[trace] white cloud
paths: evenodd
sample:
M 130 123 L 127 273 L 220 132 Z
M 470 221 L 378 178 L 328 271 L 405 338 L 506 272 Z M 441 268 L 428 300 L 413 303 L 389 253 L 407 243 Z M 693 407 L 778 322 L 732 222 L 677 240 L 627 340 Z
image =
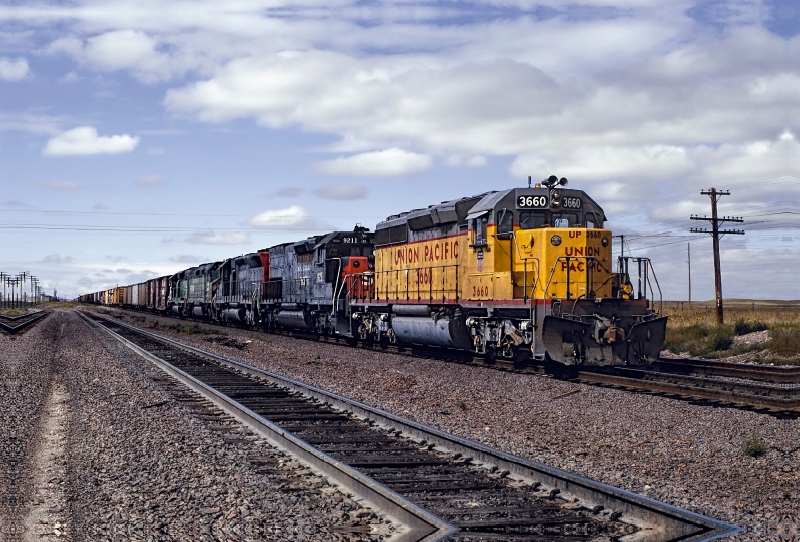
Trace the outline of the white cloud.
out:
M 347 157 L 340 157 L 317 164 L 316 169 L 322 173 L 330 175 L 347 176 L 395 176 L 412 175 L 423 171 L 431 167 L 433 160 L 429 155 L 410 152 L 397 148 L 386 149 L 386 150 L 363 153 Z
M 67 120 L 60 117 L 33 114 L 27 113 L 0 113 L 0 131 L 18 131 L 43 135 L 56 135 L 62 131 L 61 125 Z
M 303 191 L 303 189 L 298 187 L 288 187 L 281 189 L 273 194 L 280 197 L 286 197 L 293 198 L 299 196 Z
M 222 232 L 210 230 L 201 230 L 193 233 L 185 239 L 185 242 L 193 244 L 222 245 L 240 245 L 248 242 L 248 236 L 246 232 L 240 231 L 236 231 L 230 232 L 226 231 Z
M 292 206 L 287 208 L 278 210 L 266 211 L 250 218 L 246 222 L 248 225 L 256 227 L 283 229 L 281 228 L 291 229 L 312 224 L 313 220 L 305 209 L 299 206 Z
M 176 65 L 170 55 L 157 50 L 159 42 L 142 30 L 124 29 L 111 31 L 90 37 L 84 41 L 76 36 L 69 36 L 53 41 L 48 48 L 48 52 L 64 52 L 82 63 L 101 71 L 131 70 L 136 77 L 145 82 L 152 83 L 167 79 L 185 71 Z
M 482 166 L 489 156 L 507 155 L 516 160 L 513 175 L 543 177 L 555 166 L 568 175 L 597 179 L 620 174 L 626 179 L 660 178 L 699 173 L 691 153 L 727 143 L 741 146 L 765 139 L 797 123 L 793 105 L 800 85 L 800 71 L 792 60 L 800 53 L 800 38 L 786 40 L 754 25 L 734 27 L 727 34 L 693 37 L 697 28 L 682 6 L 658 10 L 659 21 L 648 12 L 624 12 L 606 20 L 567 21 L 559 16 L 550 21 L 511 20 L 479 27 L 482 32 L 446 34 L 453 48 L 441 53 L 393 55 L 360 55 L 307 48 L 293 52 L 250 53 L 219 66 L 209 78 L 167 92 L 165 107 L 210 123 L 250 117 L 271 128 L 298 126 L 304 130 L 337 135 L 341 140 L 328 148 L 351 153 L 375 148 L 404 149 L 421 157 L 416 168 L 425 170 L 437 156 L 450 165 Z M 321 173 L 352 176 L 390 174 L 372 161 L 372 152 L 322 162 L 317 168 Z M 367 40 L 380 39 L 366 30 L 357 34 Z
M 74 57 L 80 67 L 61 68 L 59 75 L 75 69 L 90 98 L 101 94 L 124 98 L 132 92 L 124 73 L 145 82 L 173 81 L 163 100 L 167 111 L 205 122 L 224 123 L 234 119 L 251 119 L 265 127 L 313 134 L 314 141 L 335 141 L 322 148 L 332 158 L 318 167 L 356 180 L 366 172 L 404 172 L 437 163 L 460 167 L 487 166 L 487 189 L 508 184 L 497 164 L 509 163 L 512 175 L 539 179 L 551 173 L 570 177 L 571 186 L 583 187 L 609 210 L 625 210 L 675 194 L 691 194 L 674 205 L 637 213 L 636 220 L 684 217 L 708 202 L 694 203 L 699 188 L 796 172 L 800 157 L 797 146 L 800 39 L 776 36 L 763 27 L 770 8 L 760 0 L 728 0 L 721 2 L 634 0 L 588 0 L 578 3 L 480 0 L 476 3 L 372 3 L 254 0 L 233 5 L 210 0 L 187 3 L 121 0 L 112 9 L 99 9 L 97 2 L 37 3 L 0 8 L 0 20 L 18 21 L 14 39 L 32 43 L 43 27 L 58 38 L 48 49 Z M 92 124 L 94 120 L 45 118 L 32 109 L 28 119 L 18 112 L 0 114 L 0 128 L 56 136 L 68 127 Z M 290 208 L 250 218 L 264 228 L 313 229 L 315 212 Z M 759 190 L 734 189 L 734 197 L 781 201 L 770 183 L 761 183 Z M 405 169 L 374 154 L 377 149 L 401 149 L 411 155 Z M 459 172 L 443 169 L 440 184 L 454 183 Z M 98 101 L 99 114 L 112 102 Z M 298 196 L 300 188 L 276 195 Z M 549 17 L 531 14 L 541 6 Z
M 323 199 L 346 200 L 350 200 L 363 199 L 367 197 L 368 191 L 365 186 L 358 184 L 337 184 L 333 185 L 330 185 L 314 190 L 314 194 Z
M 108 136 L 99 136 L 96 128 L 89 126 L 80 126 L 72 129 L 55 136 L 48 141 L 42 152 L 46 155 L 80 155 L 103 154 L 115 154 L 133 151 L 138 144 L 140 138 L 125 134 Z
M 160 188 L 166 186 L 167 182 L 158 176 L 151 175 L 136 179 L 135 184 L 140 188 L 150 189 L 153 188 Z
M 88 39 L 84 47 L 84 51 L 88 59 L 101 68 L 108 70 L 114 70 L 130 68 L 135 68 L 143 62 L 151 62 L 155 54 L 156 41 L 141 31 L 127 29 L 108 32 Z
M 79 183 L 71 181 L 55 180 L 53 181 L 41 181 L 37 183 L 39 187 L 54 191 L 67 192 L 75 192 L 81 190 L 83 186 Z
M 40 263 L 61 264 L 72 263 L 73 258 L 69 256 L 62 256 L 58 254 L 52 254 L 46 256 L 42 259 Z
M 0 78 L 9 81 L 18 81 L 26 78 L 29 74 L 29 67 L 26 59 L 20 58 L 14 60 L 4 57 L 0 59 Z
M 185 264 L 193 265 L 197 265 L 201 262 L 208 261 L 209 259 L 208 257 L 204 257 L 188 254 L 184 254 L 168 258 L 170 262 Z
M 77 75 L 77 73 L 73 71 L 66 74 L 58 80 L 59 82 L 69 84 L 77 81 L 81 78 Z
M 551 160 L 535 155 L 520 155 L 511 166 L 511 173 L 518 177 L 523 177 L 543 171 L 548 174 L 551 170 L 559 175 L 586 180 L 617 178 L 637 179 L 646 178 L 672 178 L 690 172 L 694 165 L 688 157 L 686 148 L 674 146 L 657 145 L 653 146 L 621 147 L 597 146 L 580 148 Z
M 481 155 L 469 156 L 456 154 L 448 156 L 446 160 L 447 165 L 458 167 L 460 166 L 475 167 L 481 167 L 487 165 L 487 158 Z

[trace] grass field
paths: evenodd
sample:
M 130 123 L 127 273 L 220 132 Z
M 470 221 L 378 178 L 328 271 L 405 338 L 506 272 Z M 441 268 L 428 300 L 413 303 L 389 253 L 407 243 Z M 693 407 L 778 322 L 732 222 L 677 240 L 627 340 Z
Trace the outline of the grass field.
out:
M 724 358 L 752 352 L 749 361 L 764 363 L 800 365 L 800 301 L 775 301 L 730 299 L 724 300 L 725 320 L 724 325 L 717 325 L 714 301 L 696 302 L 664 302 L 663 313 L 669 316 L 665 349 L 677 354 L 686 352 L 693 356 L 712 358 Z M 769 330 L 769 338 L 765 343 L 734 345 L 735 337 L 763 330 Z
M 0 314 L 10 317 L 18 317 L 24 315 L 28 313 L 28 309 L 24 308 L 4 308 L 0 310 Z

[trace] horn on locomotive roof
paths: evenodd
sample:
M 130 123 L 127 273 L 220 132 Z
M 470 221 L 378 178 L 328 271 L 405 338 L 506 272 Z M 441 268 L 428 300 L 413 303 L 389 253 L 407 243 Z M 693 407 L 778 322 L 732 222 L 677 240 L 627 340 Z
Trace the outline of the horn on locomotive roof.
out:
M 554 175 L 551 176 L 543 180 L 542 183 L 545 187 L 550 188 L 557 186 L 565 186 L 568 184 L 568 180 L 564 177 L 560 179 Z

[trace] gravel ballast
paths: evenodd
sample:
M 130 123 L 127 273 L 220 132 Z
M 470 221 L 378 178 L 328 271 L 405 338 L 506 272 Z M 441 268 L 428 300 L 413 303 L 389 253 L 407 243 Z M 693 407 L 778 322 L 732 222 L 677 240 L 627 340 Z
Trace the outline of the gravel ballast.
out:
M 21 540 L 25 533 L 25 517 L 27 508 L 31 502 L 35 481 L 34 474 L 40 424 L 40 415 L 48 401 L 55 364 L 55 354 L 65 331 L 59 321 L 50 320 L 13 339 L 0 334 L 0 420 L 2 424 L 0 435 L 0 452 L 2 459 L 0 473 L 0 531 L 6 540 Z
M 145 323 L 124 318 L 125 322 L 159 332 L 182 342 L 312 384 L 391 412 L 515 454 L 741 526 L 746 530 L 730 540 L 782 540 L 781 533 L 798 525 L 798 503 L 800 499 L 800 420 L 784 420 L 739 409 L 702 406 L 686 401 L 571 383 L 534 375 L 524 375 L 487 368 L 358 349 L 200 323 L 211 335 L 163 329 L 181 321 L 147 314 Z M 746 443 L 755 439 L 766 444 L 766 454 L 754 458 L 743 451 Z
M 392 526 L 289 457 L 275 449 L 207 403 L 166 377 L 147 361 L 107 336 L 91 328 L 72 311 L 59 311 L 3 350 L 3 368 L 16 364 L 18 398 L 26 395 L 18 390 L 32 389 L 31 400 L 1 414 L 7 419 L 26 415 L 30 422 L 15 427 L 24 460 L 15 479 L 19 502 L 13 509 L 8 507 L 9 483 L 7 475 L 2 482 L 3 509 L 1 531 L 8 534 L 9 521 L 15 522 L 19 536 L 4 540 L 380 540 L 392 533 Z

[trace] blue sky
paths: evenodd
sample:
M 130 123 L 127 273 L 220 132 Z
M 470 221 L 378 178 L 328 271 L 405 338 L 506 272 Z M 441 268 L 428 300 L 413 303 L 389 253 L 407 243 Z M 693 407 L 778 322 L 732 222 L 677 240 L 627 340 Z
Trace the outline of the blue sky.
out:
M 721 203 L 722 213 L 744 216 L 747 235 L 722 241 L 725 297 L 798 298 L 793 274 L 798 264 L 800 129 L 800 10 L 789 0 L 528 2 L 523 0 L 472 2 L 228 1 L 166 2 L 121 0 L 112 8 L 100 1 L 38 2 L 0 6 L 0 269 L 8 273 L 32 271 L 46 287 L 67 296 L 133 282 L 359 222 L 370 227 L 387 215 L 465 195 L 523 185 L 527 177 L 565 176 L 604 205 L 615 233 L 627 233 L 633 253 L 653 258 L 666 299 L 686 298 L 686 242 L 692 242 L 693 299 L 713 297 L 709 239 L 688 234 L 690 213 L 708 213 L 708 199 L 698 192 L 711 186 L 732 190 Z

